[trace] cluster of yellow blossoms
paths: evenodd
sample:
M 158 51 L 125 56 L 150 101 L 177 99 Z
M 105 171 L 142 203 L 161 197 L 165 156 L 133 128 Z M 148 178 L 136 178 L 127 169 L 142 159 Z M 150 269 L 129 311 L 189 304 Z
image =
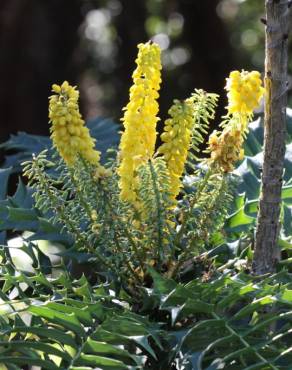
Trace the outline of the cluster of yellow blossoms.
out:
M 227 108 L 229 114 L 239 114 L 248 117 L 253 115 L 253 112 L 260 104 L 261 99 L 264 93 L 264 88 L 262 87 L 262 83 L 260 73 L 257 71 L 248 72 L 246 71 L 238 72 L 240 71 L 234 71 L 230 73 L 225 89 L 227 90 L 228 104 Z
M 228 110 L 227 123 L 224 124 L 224 130 L 220 133 L 214 131 L 209 138 L 209 150 L 211 154 L 210 162 L 215 164 L 225 172 L 231 172 L 234 168 L 234 163 L 238 160 L 242 159 L 244 154 L 242 147 L 247 129 L 248 121 L 252 118 L 254 110 L 259 107 L 260 103 L 265 91 L 263 87 L 259 72 L 255 71 L 250 72 L 242 71 L 233 71 L 227 79 L 226 89 L 228 92 Z
M 130 89 L 130 100 L 125 109 L 123 120 L 125 130 L 121 138 L 120 151 L 120 165 L 118 171 L 120 177 L 119 186 L 121 191 L 120 196 L 122 200 L 135 203 L 137 195 L 136 196 L 137 182 L 137 170 L 140 165 L 147 162 L 154 154 L 156 138 L 156 126 L 158 119 L 157 115 L 159 107 L 156 100 L 159 96 L 158 91 L 160 87 L 161 79 L 161 73 L 160 48 L 156 43 L 138 44 L 139 53 L 136 61 L 137 67 L 132 75 L 133 79 L 133 85 Z
M 172 199 L 175 199 L 179 193 L 181 186 L 181 179 L 191 142 L 193 123 L 194 125 L 194 104 L 191 99 L 187 99 L 184 101 L 175 100 L 173 105 L 168 112 L 171 118 L 170 118 L 165 121 L 164 132 L 161 136 L 162 144 L 157 151 L 164 156 L 163 157 L 167 165 L 170 177 L 170 191 Z
M 124 127 L 120 145 L 120 164 L 118 170 L 119 178 L 120 196 L 122 200 L 138 205 L 137 192 L 139 185 L 138 171 L 140 166 L 146 163 L 154 157 L 156 138 L 156 126 L 159 119 L 157 116 L 159 107 L 157 102 L 161 79 L 161 71 L 160 48 L 156 43 L 138 44 L 138 55 L 136 61 L 137 66 L 132 76 L 133 84 L 130 90 L 130 99 L 122 119 Z M 215 131 L 209 137 L 210 162 L 225 172 L 232 172 L 234 163 L 243 157 L 243 151 L 242 147 L 248 122 L 253 117 L 253 112 L 259 105 L 264 92 L 259 72 L 232 71 L 227 79 L 226 87 L 228 99 L 228 113 L 221 132 Z M 50 98 L 49 115 L 51 125 L 51 136 L 54 145 L 68 166 L 73 166 L 79 155 L 92 164 L 96 166 L 97 176 L 107 176 L 107 170 L 100 165 L 100 152 L 94 149 L 95 140 L 90 136 L 89 130 L 85 126 L 78 107 L 79 92 L 66 81 L 61 85 L 52 85 L 53 94 Z M 169 176 L 171 199 L 175 200 L 180 191 L 181 186 L 181 179 L 191 144 L 194 121 L 195 107 L 194 99 L 190 98 L 183 101 L 175 100 L 169 111 L 170 118 L 166 120 L 163 133 L 161 136 L 162 144 L 156 153 L 161 155 L 166 163 Z
M 139 179 L 137 175 L 139 167 L 153 157 L 155 148 L 158 105 L 157 100 L 161 80 L 160 73 L 161 67 L 159 46 L 152 43 L 138 44 L 139 53 L 136 61 L 137 67 L 133 74 L 133 85 L 130 90 L 130 100 L 125 109 L 123 120 L 125 130 L 121 138 L 120 151 L 120 165 L 118 171 L 120 177 L 119 186 L 121 191 L 120 195 L 122 200 L 138 205 L 137 193 Z M 226 87 L 228 99 L 228 114 L 221 133 L 214 131 L 209 139 L 209 150 L 211 154 L 210 162 L 215 163 L 222 170 L 226 172 L 232 171 L 234 163 L 243 157 L 243 151 L 242 147 L 247 127 L 248 121 L 252 118 L 253 112 L 259 105 L 264 92 L 259 72 L 233 71 L 227 79 Z M 169 172 L 171 197 L 174 201 L 180 191 L 181 186 L 181 179 L 191 144 L 195 110 L 194 100 L 190 98 L 182 102 L 176 100 L 169 111 L 170 117 L 165 123 L 164 132 L 161 136 L 162 144 L 157 153 L 162 155 L 166 163 Z
M 81 116 L 78 105 L 79 93 L 76 88 L 69 85 L 66 80 L 61 86 L 55 84 L 52 86 L 52 90 L 55 94 L 50 97 L 49 112 L 49 117 L 52 124 L 50 130 L 53 143 L 57 150 L 68 166 L 74 165 L 78 154 L 90 163 L 99 167 L 101 167 L 99 163 L 100 157 L 100 152 L 94 149 L 95 140 L 90 136 L 89 129 L 84 126 L 84 121 Z
M 231 172 L 234 168 L 233 164 L 237 161 L 243 159 L 244 155 L 244 151 L 242 147 L 244 139 L 241 128 L 230 127 L 226 127 L 221 133 L 215 131 L 210 135 L 209 140 L 209 149 L 211 153 L 211 162 L 215 163 L 225 172 Z

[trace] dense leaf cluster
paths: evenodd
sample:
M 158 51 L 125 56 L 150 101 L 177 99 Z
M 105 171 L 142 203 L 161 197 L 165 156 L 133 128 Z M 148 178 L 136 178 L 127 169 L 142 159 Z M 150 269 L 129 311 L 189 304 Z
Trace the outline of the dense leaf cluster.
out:
M 46 369 L 155 369 L 159 370 L 224 369 L 290 369 L 292 361 L 291 352 L 292 283 L 291 274 L 279 266 L 279 272 L 271 276 L 255 277 L 250 274 L 250 263 L 252 256 L 252 233 L 258 193 L 259 157 L 261 130 L 258 124 L 254 123 L 247 139 L 246 151 L 248 155 L 237 170 L 241 175 L 236 183 L 233 177 L 211 172 L 203 165 L 198 167 L 195 176 L 185 178 L 183 195 L 175 212 L 171 210 L 167 193 L 168 186 L 164 163 L 159 157 L 139 170 L 145 186 L 139 189 L 143 205 L 143 217 L 138 222 L 127 206 L 119 201 L 116 177 L 96 179 L 91 168 L 81 160 L 73 174 L 61 162 L 52 168 L 53 153 L 37 155 L 29 169 L 38 175 L 34 188 L 26 186 L 20 180 L 16 193 L 10 197 L 5 197 L 11 169 L 3 169 L 0 173 L 1 244 L 0 251 L 0 364 L 5 369 L 13 370 L 36 366 Z M 283 226 L 280 243 L 287 258 L 281 265 L 288 265 L 290 254 L 290 230 L 291 186 L 287 177 L 283 192 Z M 13 165 L 20 158 L 26 159 L 21 152 L 7 159 Z M 114 160 L 112 155 L 107 161 L 106 167 L 114 170 Z M 286 175 L 291 170 L 288 144 Z M 228 211 L 235 189 L 240 194 L 235 196 L 232 211 Z M 181 228 L 172 228 L 175 222 Z M 38 202 L 36 209 L 33 198 Z

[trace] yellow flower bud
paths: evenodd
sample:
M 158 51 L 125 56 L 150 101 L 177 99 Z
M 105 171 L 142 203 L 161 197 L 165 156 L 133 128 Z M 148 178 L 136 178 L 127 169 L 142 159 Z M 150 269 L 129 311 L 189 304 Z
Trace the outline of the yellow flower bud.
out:
M 91 213 L 91 219 L 92 221 L 96 221 L 98 217 L 97 218 L 97 214 L 96 210 L 93 210 Z

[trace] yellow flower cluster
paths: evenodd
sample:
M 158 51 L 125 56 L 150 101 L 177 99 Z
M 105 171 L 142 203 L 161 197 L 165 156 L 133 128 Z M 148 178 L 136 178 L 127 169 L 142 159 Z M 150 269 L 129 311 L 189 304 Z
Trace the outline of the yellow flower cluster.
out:
M 240 128 L 230 127 L 226 127 L 221 134 L 215 131 L 210 135 L 208 145 L 209 143 L 209 149 L 211 152 L 211 162 L 216 163 L 220 169 L 221 169 L 225 172 L 231 172 L 234 168 L 234 163 L 239 160 L 243 159 L 244 153 L 242 148 L 243 140 L 242 130 Z
M 257 71 L 248 72 L 246 71 L 238 72 L 240 71 L 232 71 L 227 79 L 227 83 L 225 89 L 227 90 L 228 104 L 227 108 L 229 114 L 233 114 L 238 113 L 244 116 L 248 117 L 252 115 L 254 110 L 259 107 L 264 91 L 261 80 L 260 73 Z
M 136 61 L 137 67 L 132 75 L 133 79 L 133 84 L 130 90 L 130 100 L 125 109 L 124 117 L 122 119 L 125 129 L 121 139 L 120 150 L 120 165 L 118 171 L 120 177 L 119 186 L 121 190 L 120 196 L 122 200 L 134 203 L 136 199 L 137 179 L 137 170 L 140 165 L 146 162 L 152 157 L 154 152 L 156 139 L 156 126 L 158 119 L 157 115 L 159 107 L 156 100 L 159 96 L 158 91 L 160 87 L 161 79 L 161 72 L 160 49 L 157 44 L 148 42 L 148 43 L 138 45 L 139 52 Z
M 187 99 L 184 101 L 175 100 L 169 111 L 170 118 L 165 121 L 164 131 L 161 136 L 161 139 L 163 143 L 158 149 L 158 153 L 162 154 L 169 170 L 170 178 L 170 188 L 171 198 L 174 200 L 179 193 L 181 186 L 181 177 L 183 173 L 191 142 L 192 130 L 194 122 L 194 104 L 192 99 Z
M 223 131 L 219 133 L 215 130 L 209 137 L 208 148 L 211 154 L 210 162 L 216 165 L 225 172 L 233 171 L 235 162 L 242 159 L 244 155 L 242 147 L 244 140 L 244 136 L 248 129 L 247 124 L 253 115 L 253 111 L 258 107 L 265 91 L 262 85 L 259 72 L 255 71 L 250 72 L 242 71 L 234 71 L 230 73 L 225 89 L 228 91 L 228 118 L 224 125 Z
M 95 150 L 94 147 L 95 140 L 90 136 L 89 129 L 84 126 L 84 121 L 81 116 L 78 105 L 79 93 L 75 87 L 70 86 L 66 80 L 61 86 L 55 84 L 52 86 L 52 90 L 55 94 L 50 97 L 49 112 L 49 118 L 52 125 L 50 129 L 53 143 L 57 150 L 68 166 L 74 165 L 78 154 L 93 165 L 99 166 L 100 152 Z

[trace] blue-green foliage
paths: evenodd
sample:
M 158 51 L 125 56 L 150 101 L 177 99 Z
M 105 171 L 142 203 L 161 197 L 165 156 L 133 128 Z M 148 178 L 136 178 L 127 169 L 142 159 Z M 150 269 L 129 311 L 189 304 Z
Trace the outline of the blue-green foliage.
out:
M 144 317 L 131 312 L 124 306 L 129 304 L 121 297 L 127 293 L 120 291 L 120 298 L 108 284 L 100 284 L 92 287 L 84 276 L 74 282 L 65 272 L 54 278 L 49 277 L 41 272 L 31 278 L 21 272 L 16 276 L 11 275 L 11 267 L 8 263 L 3 267 L 1 280 L 5 281 L 0 294 L 1 301 L 0 312 L 0 364 L 5 364 L 8 369 L 21 369 L 25 366 L 39 366 L 44 369 L 105 369 L 109 370 L 132 369 L 142 369 L 147 359 L 156 360 L 154 345 L 161 349 L 160 324 L 152 323 Z M 15 292 L 12 298 L 8 295 L 14 287 Z
M 8 183 L 10 175 L 14 173 L 19 173 L 22 169 L 21 164 L 25 161 L 30 160 L 33 153 L 37 155 L 44 150 L 48 150 L 47 155 L 49 159 L 53 153 L 51 149 L 51 142 L 50 138 L 45 136 L 32 135 L 22 132 L 15 135 L 11 135 L 10 139 L 4 143 L 0 145 L 0 148 L 8 152 L 3 165 L 4 168 L 0 170 L 0 231 L 3 231 L 0 236 L 3 243 L 6 239 L 6 230 L 21 231 L 30 231 L 35 233 L 28 238 L 30 240 L 47 240 L 53 242 L 59 242 L 68 245 L 72 244 L 72 239 L 56 225 L 52 225 L 48 220 L 48 215 L 37 211 L 33 208 L 32 189 L 24 185 L 20 178 L 15 195 L 7 197 Z M 103 160 L 105 159 L 107 149 L 117 147 L 119 140 L 118 125 L 109 119 L 96 118 L 87 122 L 92 137 L 96 138 L 96 148 L 101 151 Z
M 229 237 L 234 240 L 242 233 L 248 233 L 252 236 L 255 225 L 258 205 L 258 200 L 260 193 L 260 180 L 263 155 L 262 149 L 263 141 L 263 120 L 261 116 L 258 119 L 250 124 L 250 130 L 245 143 L 245 158 L 236 170 L 239 176 L 238 180 L 237 195 L 234 200 L 232 213 L 228 218 L 225 225 L 225 229 Z M 284 168 L 284 177 L 282 193 L 282 205 L 281 220 L 282 226 L 279 243 L 283 249 L 289 254 L 289 249 L 292 250 L 292 243 L 291 239 L 292 231 L 292 184 L 291 180 L 292 174 L 292 109 L 287 109 L 287 123 L 286 150 Z
M 188 261 L 183 266 L 180 283 L 149 268 L 145 286 L 128 285 L 99 269 L 99 264 L 90 265 L 91 254 L 85 253 L 76 254 L 72 248 L 72 239 L 62 226 L 49 221 L 53 216 L 32 207 L 32 190 L 20 180 L 15 195 L 6 198 L 9 176 L 18 169 L 19 163 L 30 158 L 31 151 L 38 152 L 42 150 L 47 139 L 21 134 L 2 146 L 18 151 L 15 157 L 8 156 L 5 163 L 11 167 L 0 171 L 0 287 L 0 366 L 5 365 L 8 370 L 22 369 L 31 366 L 38 366 L 44 369 L 57 369 L 86 370 L 92 369 L 113 370 L 127 369 L 180 370 L 251 369 L 272 370 L 291 370 L 292 357 L 291 353 L 292 283 L 291 275 L 285 269 L 272 276 L 254 277 L 248 273 L 251 254 L 251 230 L 254 225 L 257 201 L 259 192 L 260 156 L 262 132 L 258 121 L 252 125 L 246 144 L 246 157 L 238 170 L 242 175 L 238 183 L 239 194 L 235 199 L 233 213 L 227 220 L 225 231 L 214 233 L 209 244 L 216 247 Z M 212 204 L 223 201 L 224 197 L 212 182 L 201 180 L 194 185 L 213 189 L 221 196 L 210 201 L 205 193 L 201 199 L 190 193 L 187 198 L 189 204 L 194 204 L 186 230 L 197 244 L 206 239 L 197 231 L 211 228 L 213 219 L 221 225 L 223 220 Z M 291 172 L 291 157 L 289 143 L 286 158 L 286 181 L 283 191 L 283 229 L 280 242 L 288 254 L 291 223 L 290 218 L 292 191 L 288 180 Z M 18 247 L 30 260 L 31 268 L 27 272 L 15 259 L 12 252 L 13 245 L 6 243 L 13 232 L 31 231 Z M 112 138 L 118 141 L 117 126 L 103 124 L 104 136 L 91 130 L 92 134 L 103 138 L 104 149 Z M 38 240 L 60 243 L 66 248 L 53 256 L 45 252 Z M 162 226 L 157 221 L 156 209 L 150 204 L 148 208 L 153 216 L 153 236 Z M 203 229 L 200 224 L 200 216 L 203 211 L 197 204 L 202 204 L 213 216 L 202 218 Z M 289 117 L 289 136 L 287 140 L 291 141 L 292 121 Z
M 49 137 L 45 136 L 33 135 L 24 132 L 20 132 L 15 135 L 11 135 L 10 139 L 4 143 L 0 144 L 0 148 L 8 153 L 2 166 L 6 168 L 11 166 L 13 172 L 21 172 L 21 163 L 30 159 L 33 152 L 36 155 L 44 150 L 50 150 L 51 146 L 51 141 Z M 91 136 L 96 139 L 96 149 L 102 153 L 102 161 L 104 161 L 107 149 L 116 147 L 118 145 L 120 137 L 118 132 L 119 128 L 118 124 L 117 124 L 110 119 L 98 118 L 87 121 L 85 125 L 89 128 Z M 49 151 L 49 155 L 53 153 Z
M 65 273 L 53 278 L 39 272 L 36 276 L 29 277 L 21 272 L 13 276 L 10 263 L 3 266 L 1 279 L 4 283 L 1 294 L 0 343 L 0 363 L 5 364 L 8 369 L 21 369 L 25 365 L 40 366 L 44 369 L 144 369 L 175 369 L 179 370 L 204 369 L 291 369 L 292 355 L 288 349 L 291 345 L 292 303 L 292 290 L 291 275 L 284 271 L 264 279 L 250 276 L 243 272 L 227 270 L 223 273 L 218 272 L 202 281 L 201 277 L 184 284 L 179 284 L 170 279 L 164 278 L 153 270 L 149 271 L 153 280 L 153 288 L 139 289 L 142 295 L 138 301 L 128 295 L 126 291 L 108 283 L 100 283 L 92 286 L 84 276 L 74 281 Z

